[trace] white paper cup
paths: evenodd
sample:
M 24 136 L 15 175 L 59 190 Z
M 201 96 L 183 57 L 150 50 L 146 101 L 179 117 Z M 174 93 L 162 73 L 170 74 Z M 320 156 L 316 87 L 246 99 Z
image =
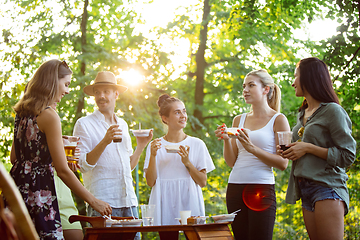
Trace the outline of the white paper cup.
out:
M 190 216 L 191 218 L 191 210 L 186 210 L 184 211 L 180 211 L 181 223 L 183 225 L 187 225 L 187 220 Z

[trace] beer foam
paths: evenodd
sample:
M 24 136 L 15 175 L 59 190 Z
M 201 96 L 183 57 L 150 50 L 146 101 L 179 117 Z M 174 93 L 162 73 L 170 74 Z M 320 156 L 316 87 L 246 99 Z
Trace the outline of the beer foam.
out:
M 72 142 L 64 144 L 64 147 L 76 147 L 77 146 L 77 142 Z

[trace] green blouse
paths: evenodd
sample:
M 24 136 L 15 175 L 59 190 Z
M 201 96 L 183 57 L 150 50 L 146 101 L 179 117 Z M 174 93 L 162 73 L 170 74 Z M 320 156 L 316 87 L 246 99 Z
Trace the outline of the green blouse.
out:
M 286 197 L 286 202 L 293 204 L 300 199 L 301 195 L 298 186 L 297 178 L 300 177 L 310 179 L 323 186 L 333 188 L 338 195 L 346 202 L 345 215 L 348 211 L 349 201 L 349 195 L 346 183 L 348 179 L 346 172 L 346 168 L 350 166 L 355 160 L 356 154 L 356 143 L 352 135 L 352 123 L 346 111 L 339 105 L 335 103 L 321 103 L 319 107 L 308 119 L 303 126 L 304 109 L 299 113 L 297 123 L 293 130 L 292 142 L 299 141 L 298 131 L 301 127 L 305 127 L 301 141 L 310 143 L 324 148 L 328 148 L 328 153 L 326 161 L 312 154 L 306 154 L 297 160 L 292 162 L 292 166 L 288 186 Z

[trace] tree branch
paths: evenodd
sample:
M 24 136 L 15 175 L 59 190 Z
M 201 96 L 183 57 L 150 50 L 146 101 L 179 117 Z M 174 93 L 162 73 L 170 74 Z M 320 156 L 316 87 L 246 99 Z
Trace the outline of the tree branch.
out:
M 213 66 L 214 65 L 218 63 L 225 62 L 233 62 L 239 60 L 238 56 L 243 53 L 243 49 L 242 51 L 240 51 L 233 56 L 234 57 L 222 58 L 217 61 L 211 62 L 212 63 L 207 63 L 207 67 Z

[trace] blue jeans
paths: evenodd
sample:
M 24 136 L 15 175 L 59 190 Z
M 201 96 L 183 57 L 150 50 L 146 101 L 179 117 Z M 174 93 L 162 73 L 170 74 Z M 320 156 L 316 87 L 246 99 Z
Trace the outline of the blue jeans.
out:
M 130 207 L 118 208 L 112 208 L 112 212 L 111 216 L 122 217 L 129 217 L 134 216 L 135 218 L 139 218 L 137 208 L 136 206 L 132 206 L 130 209 Z M 100 216 L 101 216 L 101 214 L 95 210 L 89 205 L 87 207 L 87 216 L 93 217 Z M 134 240 L 140 240 L 141 238 L 140 233 L 138 232 L 135 237 Z
M 343 201 L 339 195 L 334 191 L 334 189 L 320 185 L 314 181 L 304 178 L 298 178 L 298 183 L 301 193 L 302 207 L 309 211 L 314 212 L 315 208 L 315 203 L 318 201 L 331 199 L 332 200 L 339 200 Z

